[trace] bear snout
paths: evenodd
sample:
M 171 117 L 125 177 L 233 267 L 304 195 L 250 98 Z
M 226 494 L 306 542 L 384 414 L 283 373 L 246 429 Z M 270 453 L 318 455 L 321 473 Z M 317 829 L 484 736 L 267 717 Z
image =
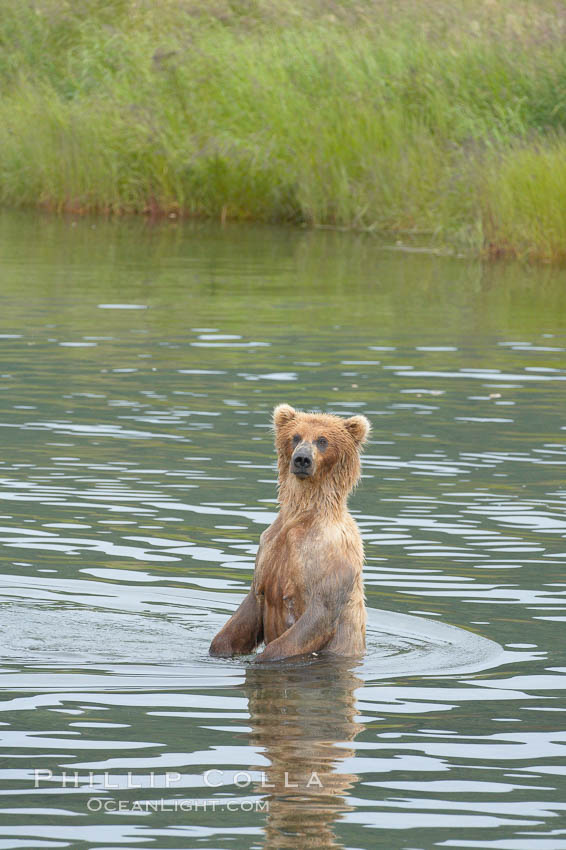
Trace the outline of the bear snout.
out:
M 303 444 L 296 449 L 292 456 L 291 463 L 291 472 L 301 478 L 306 478 L 312 476 L 314 472 L 314 460 L 312 448 Z

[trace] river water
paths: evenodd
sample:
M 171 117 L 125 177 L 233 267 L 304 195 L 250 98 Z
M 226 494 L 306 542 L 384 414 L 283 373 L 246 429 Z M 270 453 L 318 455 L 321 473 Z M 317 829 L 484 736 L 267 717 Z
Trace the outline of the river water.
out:
M 0 218 L 0 689 L 0 847 L 281 848 L 561 850 L 566 847 L 566 656 L 564 634 L 566 615 L 566 271 L 474 262 L 349 234 L 193 224 L 59 219 L 25 214 L 3 214 Z M 368 652 L 363 663 L 318 660 L 256 668 L 246 659 L 209 659 L 207 644 L 249 587 L 259 535 L 277 512 L 270 410 L 281 401 L 342 414 L 364 413 L 373 423 L 360 486 L 350 500 L 366 546 Z

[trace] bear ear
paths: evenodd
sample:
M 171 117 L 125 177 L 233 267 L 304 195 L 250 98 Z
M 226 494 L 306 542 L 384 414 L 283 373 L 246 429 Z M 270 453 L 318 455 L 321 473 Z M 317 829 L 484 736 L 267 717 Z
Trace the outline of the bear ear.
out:
M 292 421 L 296 416 L 296 410 L 288 404 L 281 404 L 276 406 L 273 413 L 273 421 L 275 428 L 280 428 Z
M 361 445 L 366 441 L 371 429 L 370 423 L 366 417 L 362 415 L 357 415 L 344 420 L 344 426 L 353 438 L 357 445 Z

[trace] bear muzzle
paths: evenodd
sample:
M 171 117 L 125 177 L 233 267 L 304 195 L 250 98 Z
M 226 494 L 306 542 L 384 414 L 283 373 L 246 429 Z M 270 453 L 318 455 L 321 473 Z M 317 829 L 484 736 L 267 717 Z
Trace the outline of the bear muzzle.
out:
M 291 472 L 301 479 L 309 478 L 314 474 L 315 462 L 312 447 L 303 443 L 297 447 L 292 456 L 291 461 Z

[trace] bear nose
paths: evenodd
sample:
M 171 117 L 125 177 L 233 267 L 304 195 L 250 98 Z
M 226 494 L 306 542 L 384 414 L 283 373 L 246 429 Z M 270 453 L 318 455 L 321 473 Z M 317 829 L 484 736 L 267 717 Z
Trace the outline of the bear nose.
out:
M 312 461 L 310 457 L 306 454 L 299 454 L 294 457 L 294 464 L 297 469 L 304 470 L 308 470 L 312 466 Z

